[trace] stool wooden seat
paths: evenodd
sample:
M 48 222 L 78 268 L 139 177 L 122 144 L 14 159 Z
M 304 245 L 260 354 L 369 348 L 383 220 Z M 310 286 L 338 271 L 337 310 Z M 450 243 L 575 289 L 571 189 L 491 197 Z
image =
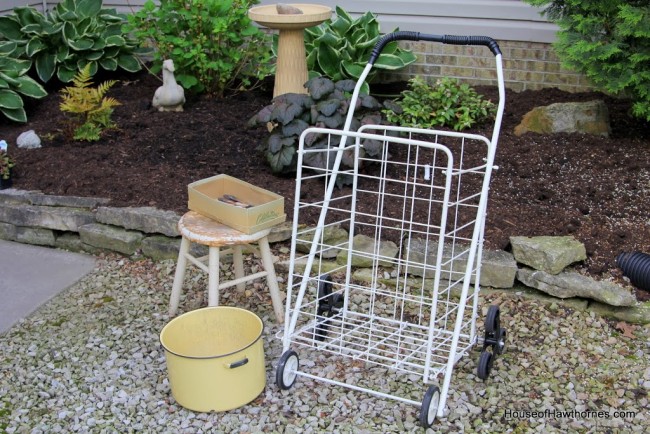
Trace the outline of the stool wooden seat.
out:
M 265 277 L 268 285 L 277 322 L 283 322 L 284 312 L 267 236 L 271 229 L 266 229 L 253 234 L 245 234 L 193 211 L 189 211 L 179 219 L 178 227 L 182 237 L 170 301 L 169 314 L 176 315 L 188 260 L 208 274 L 208 306 L 218 306 L 219 290 L 236 285 L 240 290 L 244 290 L 246 282 Z M 259 272 L 248 275 L 244 275 L 243 258 L 243 247 L 252 248 L 251 243 L 257 243 L 259 247 L 259 254 L 262 260 L 264 271 Z M 235 279 L 219 284 L 219 274 L 220 254 L 229 254 L 232 253 L 235 272 Z M 210 253 L 205 257 L 197 258 L 189 253 L 191 242 L 207 246 Z M 220 251 L 220 247 L 231 247 L 231 249 Z

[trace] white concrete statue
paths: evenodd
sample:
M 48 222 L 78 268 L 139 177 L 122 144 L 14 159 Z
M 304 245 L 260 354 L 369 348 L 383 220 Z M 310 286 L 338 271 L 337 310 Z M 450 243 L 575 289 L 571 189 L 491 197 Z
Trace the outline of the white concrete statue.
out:
M 163 79 L 163 85 L 158 88 L 155 93 L 153 98 L 152 105 L 160 111 L 174 111 L 178 112 L 183 111 L 183 105 L 185 102 L 184 89 L 179 85 L 177 83 L 174 76 L 174 65 L 172 59 L 164 60 L 162 67 Z

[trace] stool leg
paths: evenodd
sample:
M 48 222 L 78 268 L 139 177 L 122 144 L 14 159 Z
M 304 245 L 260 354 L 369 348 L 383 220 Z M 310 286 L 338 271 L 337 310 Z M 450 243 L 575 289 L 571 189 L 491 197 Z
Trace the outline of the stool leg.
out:
M 264 237 L 259 240 L 260 253 L 265 270 L 267 273 L 267 284 L 269 288 L 274 310 L 278 323 L 282 323 L 284 319 L 284 311 L 278 285 L 271 253 L 267 237 Z
M 186 254 L 189 252 L 190 242 L 187 238 L 183 237 L 182 238 L 178 256 L 176 269 L 173 283 L 172 292 L 170 298 L 169 314 L 173 316 L 177 312 L 182 287 L 184 280 L 187 263 Z
M 236 279 L 240 279 L 244 277 L 243 257 L 242 250 L 242 245 L 237 245 L 233 247 L 233 260 Z M 244 282 L 236 285 L 237 289 L 241 292 L 245 291 L 245 286 L 246 286 Z
M 209 255 L 208 264 L 209 274 L 208 297 L 208 306 L 218 306 L 219 294 L 219 265 L 220 261 L 219 254 L 219 247 L 214 247 L 210 246 L 209 249 Z

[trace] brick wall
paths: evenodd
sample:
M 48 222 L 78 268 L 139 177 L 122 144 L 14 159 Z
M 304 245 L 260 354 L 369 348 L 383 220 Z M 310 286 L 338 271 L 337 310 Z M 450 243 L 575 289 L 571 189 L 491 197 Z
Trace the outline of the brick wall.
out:
M 593 89 L 585 76 L 562 67 L 558 58 L 550 44 L 533 42 L 499 41 L 503 57 L 504 75 L 506 88 L 516 91 L 553 87 L 572 92 L 588 91 Z M 450 45 L 422 42 L 402 42 L 403 47 L 413 51 L 419 57 L 416 62 L 398 73 L 390 73 L 380 76 L 384 80 L 407 80 L 415 74 L 432 79 L 444 76 L 455 77 L 474 85 L 496 85 L 496 73 L 494 57 L 487 48 Z

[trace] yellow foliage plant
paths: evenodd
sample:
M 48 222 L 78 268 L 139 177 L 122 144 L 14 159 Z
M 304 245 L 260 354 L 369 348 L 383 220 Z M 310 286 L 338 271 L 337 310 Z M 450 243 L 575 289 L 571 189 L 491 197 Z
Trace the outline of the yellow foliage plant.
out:
M 100 139 L 101 134 L 104 130 L 116 126 L 111 120 L 114 106 L 121 105 L 115 98 L 104 96 L 117 81 L 113 80 L 106 81 L 96 87 L 92 87 L 90 68 L 88 63 L 83 69 L 78 72 L 72 80 L 73 86 L 64 87 L 61 92 L 62 101 L 59 108 L 63 111 L 71 114 L 74 131 L 73 140 L 96 141 Z

